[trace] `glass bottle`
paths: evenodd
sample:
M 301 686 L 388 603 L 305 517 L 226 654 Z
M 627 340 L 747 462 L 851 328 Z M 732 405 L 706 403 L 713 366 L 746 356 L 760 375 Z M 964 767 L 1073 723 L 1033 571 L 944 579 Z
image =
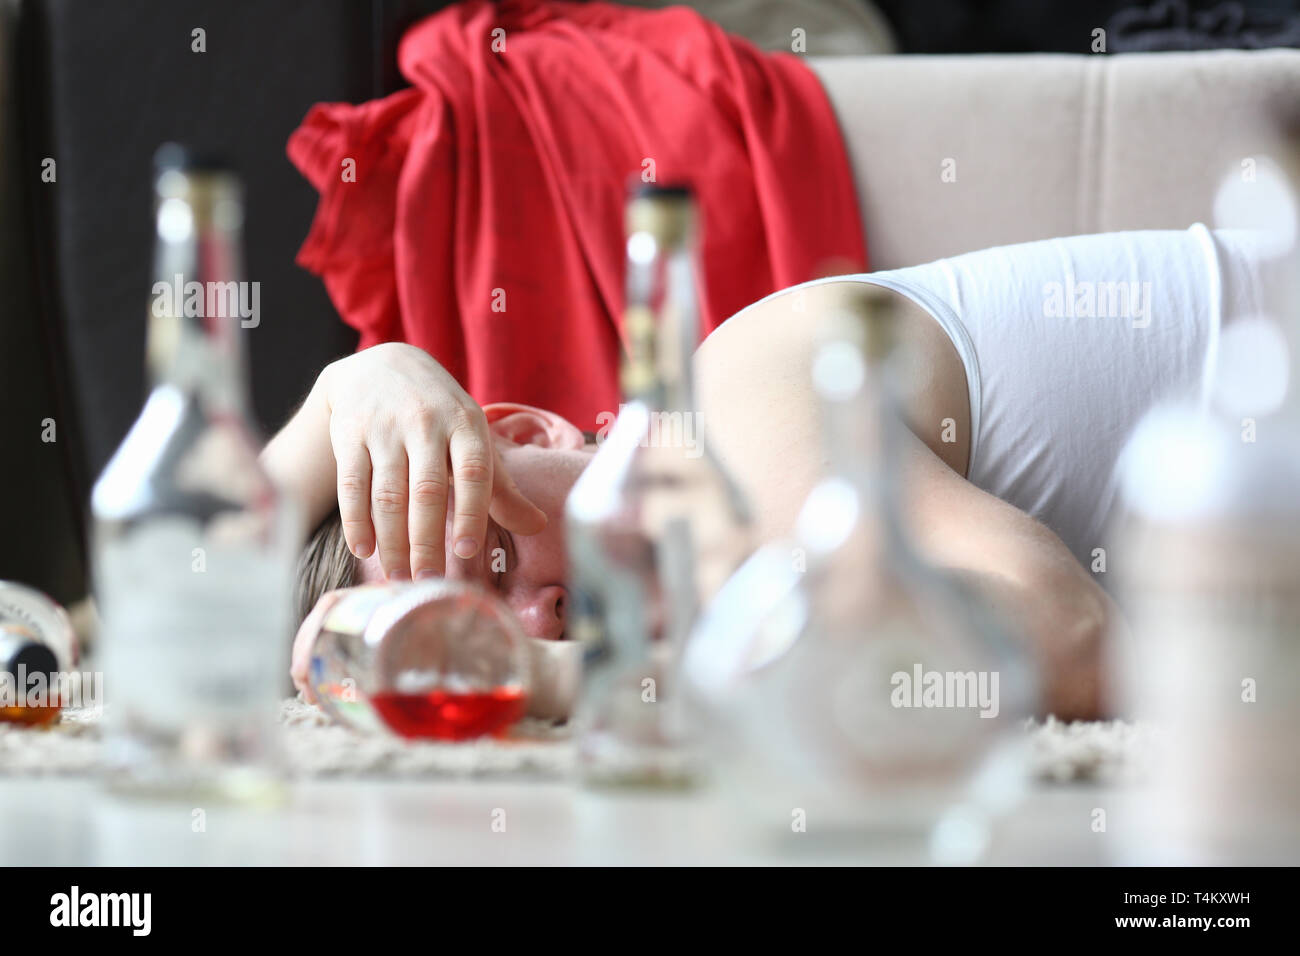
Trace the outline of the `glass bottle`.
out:
M 1120 507 L 1108 540 L 1109 560 L 1128 627 L 1112 637 L 1112 675 L 1120 715 L 1140 722 L 1150 739 L 1141 772 L 1123 796 L 1124 831 L 1111 846 L 1114 861 L 1125 865 L 1292 865 L 1300 852 L 1300 547 L 1300 385 L 1295 368 L 1300 346 L 1300 148 L 1295 142 L 1272 158 L 1259 156 L 1257 174 L 1247 182 L 1236 168 L 1225 177 L 1215 201 L 1216 225 L 1250 237 L 1255 301 L 1251 315 L 1224 314 L 1206 371 L 1202 401 L 1175 400 L 1154 407 L 1141 419 L 1123 450 L 1116 472 Z
M 530 650 L 511 613 L 488 594 L 467 584 L 437 579 L 422 582 L 366 585 L 346 590 L 324 615 L 312 644 L 310 679 L 322 707 L 335 719 L 356 729 L 374 732 L 385 729 L 401 737 L 447 740 L 463 740 L 503 732 L 525 714 L 530 694 Z
M 168 145 L 156 155 L 154 284 L 148 324 L 147 363 L 152 385 L 142 411 L 93 489 L 95 591 L 103 621 L 101 635 L 112 785 L 165 795 L 201 793 L 255 801 L 274 792 L 274 720 L 286 683 L 292 580 L 300 536 L 297 509 L 271 482 L 257 461 L 259 442 L 248 413 L 242 333 L 257 322 L 257 283 L 244 283 L 241 274 L 242 191 L 239 181 L 223 164 Z
M 94 674 L 84 674 L 70 670 L 77 657 L 77 636 L 71 619 L 63 608 L 43 593 L 29 586 L 14 581 L 0 581 L 0 721 L 36 726 L 54 723 L 64 708 L 95 710 L 102 704 L 97 693 L 102 682 L 96 682 Z
M 581 767 L 588 782 L 681 785 L 694 777 L 675 680 L 681 647 L 699 611 L 750 550 L 749 511 L 739 491 L 705 441 L 704 424 L 695 403 L 692 374 L 693 351 L 698 343 L 698 302 L 695 273 L 695 208 L 689 191 L 677 188 L 645 187 L 630 200 L 627 210 L 627 351 L 622 370 L 623 403 L 611 429 L 569 496 L 566 513 L 570 555 L 573 635 L 586 646 L 585 731 L 580 742 Z
M 728 778 L 760 828 L 774 833 L 801 826 L 856 848 L 854 837 L 895 836 L 930 841 L 935 860 L 963 862 L 978 856 L 988 837 L 990 816 L 1016 798 L 1022 780 L 1014 730 L 1031 709 L 1032 680 L 1027 660 L 984 604 L 960 581 L 924 563 L 911 544 L 902 518 L 900 460 L 903 423 L 898 411 L 892 299 L 883 291 L 864 285 L 854 309 L 826 317 L 811 376 L 822 405 L 828 473 L 810 494 L 797 519 L 796 539 L 764 546 L 731 578 L 707 611 L 687 647 L 684 669 L 693 697 L 712 718 L 714 744 Z

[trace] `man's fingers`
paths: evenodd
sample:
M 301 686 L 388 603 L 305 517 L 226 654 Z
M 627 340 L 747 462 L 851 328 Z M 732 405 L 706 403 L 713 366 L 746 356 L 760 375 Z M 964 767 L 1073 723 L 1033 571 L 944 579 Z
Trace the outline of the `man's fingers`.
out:
M 546 527 L 547 515 L 526 497 L 519 489 L 502 462 L 499 451 L 494 446 L 493 495 L 490 508 L 491 516 L 503 527 L 510 531 L 524 535 L 536 534 Z
M 367 558 L 375 549 L 374 533 L 370 513 L 371 487 L 371 461 L 366 447 L 358 442 L 347 444 L 347 448 L 340 448 L 339 443 L 335 443 L 335 455 L 337 463 L 337 491 L 340 516 L 345 538 L 352 553 L 359 558 Z
M 449 493 L 446 459 L 441 443 L 421 442 L 408 447 L 410 492 L 409 533 L 411 574 L 414 579 L 445 574 L 445 561 L 446 517 Z
M 386 577 L 390 580 L 410 580 L 410 563 L 408 533 L 408 516 L 409 486 L 407 453 L 403 447 L 393 449 L 371 450 L 373 470 L 370 493 L 370 511 L 375 530 L 380 561 Z
M 479 428 L 476 424 L 465 423 L 453 430 L 450 437 L 449 448 L 455 492 L 455 514 L 452 533 L 453 554 L 462 559 L 473 557 L 483 546 L 492 494 L 494 455 L 484 420 Z

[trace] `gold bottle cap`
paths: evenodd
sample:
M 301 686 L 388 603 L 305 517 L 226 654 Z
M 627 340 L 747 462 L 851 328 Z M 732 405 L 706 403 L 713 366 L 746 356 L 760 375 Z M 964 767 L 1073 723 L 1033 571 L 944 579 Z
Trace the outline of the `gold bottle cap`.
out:
M 867 361 L 873 363 L 884 361 L 895 351 L 898 337 L 898 305 L 894 293 L 883 288 L 863 283 L 859 283 L 846 290 L 844 298 L 840 304 L 829 312 L 824 321 L 819 338 L 822 342 L 847 341 L 859 348 Z
M 880 287 L 864 285 L 861 290 L 854 290 L 854 309 L 863 324 L 863 349 L 868 361 L 876 362 L 888 358 L 895 348 L 898 334 L 898 311 L 894 293 Z
M 682 187 L 646 186 L 630 199 L 626 211 L 626 228 L 629 236 L 639 233 L 650 233 L 661 247 L 676 247 L 686 244 L 694 231 L 696 217 L 694 200 L 689 190 Z

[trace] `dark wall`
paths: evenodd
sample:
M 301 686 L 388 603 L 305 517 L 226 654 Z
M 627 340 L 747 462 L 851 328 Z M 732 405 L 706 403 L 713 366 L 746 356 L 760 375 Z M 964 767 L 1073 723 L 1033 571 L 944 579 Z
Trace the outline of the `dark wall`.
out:
M 1300 11 L 1300 0 L 872 0 L 894 28 L 902 53 L 1026 53 L 1035 52 L 1090 53 L 1094 28 L 1108 29 L 1108 51 L 1189 46 L 1196 48 L 1255 45 L 1253 37 L 1267 38 L 1262 45 L 1295 45 L 1295 30 L 1278 29 Z M 1141 42 L 1141 34 L 1164 33 L 1169 41 L 1158 46 Z M 1200 42 L 1185 36 L 1180 44 L 1175 38 L 1182 30 L 1203 36 Z M 1147 15 L 1115 17 L 1123 11 L 1145 9 Z
M 349 349 L 350 338 L 335 316 L 318 280 L 293 265 L 293 254 L 307 231 L 316 195 L 285 158 L 284 142 L 312 103 L 323 99 L 366 99 L 372 81 L 365 38 L 371 25 L 365 6 L 347 2 L 259 3 L 248 0 L 220 3 L 131 0 L 88 4 L 70 0 L 52 0 L 35 6 L 41 20 L 30 22 L 28 37 L 43 53 L 44 81 L 30 88 L 44 95 L 42 126 L 33 120 L 28 151 L 57 160 L 57 183 L 41 191 L 38 215 L 49 225 L 47 254 L 65 333 L 75 413 L 82 427 L 88 473 L 97 474 L 132 422 L 143 394 L 143 340 L 149 289 L 152 236 L 151 156 L 160 142 L 174 140 L 216 150 L 229 157 L 245 178 L 248 210 L 245 230 L 247 279 L 261 282 L 262 324 L 248 337 L 256 410 L 264 426 L 280 421 L 310 382 L 308 370 Z M 207 52 L 192 52 L 192 29 L 203 28 Z
M 25 185 L 40 176 L 28 167 L 18 150 L 19 98 L 15 72 L 7 69 L 0 77 L 0 402 L 0 579 L 16 579 L 41 585 L 62 601 L 79 596 L 85 572 L 81 550 L 76 545 L 80 538 L 79 510 L 70 470 L 78 455 L 75 430 L 69 430 L 55 386 L 53 328 L 42 321 Z M 0 4 L 0 64 L 15 64 L 19 41 L 12 8 Z

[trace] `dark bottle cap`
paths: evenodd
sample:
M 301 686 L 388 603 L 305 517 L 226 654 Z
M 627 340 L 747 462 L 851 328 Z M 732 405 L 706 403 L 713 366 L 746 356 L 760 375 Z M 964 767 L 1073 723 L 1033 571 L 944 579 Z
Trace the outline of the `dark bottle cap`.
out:
M 632 192 L 632 197 L 636 199 L 686 200 L 693 200 L 694 194 L 689 185 L 682 183 L 636 183 Z
M 21 667 L 25 674 L 41 673 L 48 675 L 56 673 L 59 667 L 56 655 L 48 646 L 33 640 L 11 640 L 0 642 L 0 672 L 6 672 L 17 677 Z
M 218 153 L 172 142 L 168 142 L 160 146 L 154 154 L 154 168 L 156 173 L 174 169 L 186 171 L 217 173 L 232 173 L 234 168 L 227 158 Z

